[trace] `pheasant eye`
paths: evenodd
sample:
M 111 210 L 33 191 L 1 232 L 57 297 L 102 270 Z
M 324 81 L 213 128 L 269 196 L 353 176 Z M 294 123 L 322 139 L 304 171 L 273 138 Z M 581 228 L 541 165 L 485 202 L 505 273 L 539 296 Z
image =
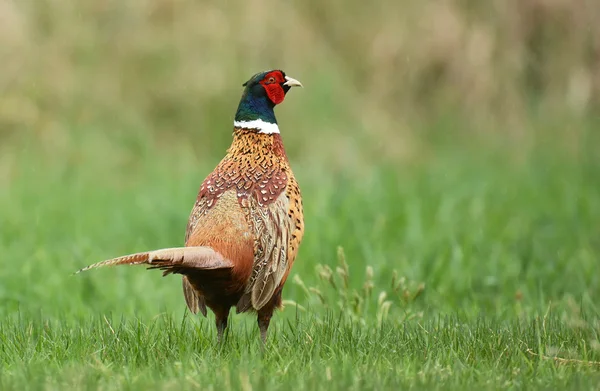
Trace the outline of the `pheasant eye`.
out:
M 274 77 L 270 77 L 267 81 L 269 83 L 274 83 L 276 81 Z

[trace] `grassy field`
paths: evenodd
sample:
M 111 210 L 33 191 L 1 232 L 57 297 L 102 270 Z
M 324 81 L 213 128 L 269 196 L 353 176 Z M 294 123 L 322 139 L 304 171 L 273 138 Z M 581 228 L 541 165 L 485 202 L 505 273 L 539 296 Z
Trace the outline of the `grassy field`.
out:
M 166 152 L 151 148 L 116 168 L 105 162 L 101 147 L 87 147 L 76 164 L 65 164 L 70 158 L 34 154 L 26 145 L 15 162 L 18 173 L 1 194 L 3 267 L 0 272 L 0 389 L 243 389 L 328 388 L 332 389 L 431 388 L 548 388 L 596 389 L 600 381 L 600 326 L 598 265 L 600 202 L 600 171 L 597 164 L 545 157 L 517 164 L 474 151 L 470 154 L 442 152 L 426 163 L 399 166 L 373 165 L 367 173 L 335 175 L 324 167 L 320 173 L 297 156 L 292 158 L 305 196 L 307 232 L 292 278 L 285 289 L 286 310 L 276 315 L 266 351 L 261 352 L 254 317 L 235 316 L 224 346 L 216 345 L 213 320 L 185 315 L 179 278 L 162 278 L 159 273 L 132 267 L 100 270 L 74 276 L 70 274 L 85 264 L 118 254 L 181 243 L 186 220 L 200 179 L 217 159 L 196 157 L 184 149 Z
M 0 390 L 131 389 L 255 389 L 599 389 L 600 381 L 600 108 L 600 6 L 595 2 L 490 1 L 486 7 L 455 0 L 432 2 L 388 1 L 381 8 L 361 1 L 220 2 L 176 0 L 128 3 L 0 0 Z M 82 266 L 116 255 L 182 244 L 187 219 L 202 179 L 213 169 L 230 143 L 232 120 L 244 80 L 257 71 L 279 66 L 306 86 L 291 92 L 277 114 L 284 141 L 304 197 L 306 235 L 284 293 L 286 309 L 274 316 L 266 349 L 261 349 L 254 316 L 233 316 L 224 344 L 217 345 L 213 318 L 195 317 L 186 312 L 179 279 L 131 266 L 71 275 Z

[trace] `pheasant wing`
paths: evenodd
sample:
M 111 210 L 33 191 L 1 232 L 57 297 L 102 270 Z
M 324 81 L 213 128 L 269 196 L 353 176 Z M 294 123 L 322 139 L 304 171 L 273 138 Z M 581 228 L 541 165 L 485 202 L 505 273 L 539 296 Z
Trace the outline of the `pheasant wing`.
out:
M 253 207 L 248 209 L 254 232 L 255 242 L 253 270 L 244 294 L 237 304 L 237 312 L 243 312 L 252 307 L 257 310 L 261 309 L 272 297 L 282 280 L 289 266 L 288 251 L 288 236 L 291 231 L 292 225 L 288 216 L 289 200 L 283 192 L 275 202 L 268 205 Z

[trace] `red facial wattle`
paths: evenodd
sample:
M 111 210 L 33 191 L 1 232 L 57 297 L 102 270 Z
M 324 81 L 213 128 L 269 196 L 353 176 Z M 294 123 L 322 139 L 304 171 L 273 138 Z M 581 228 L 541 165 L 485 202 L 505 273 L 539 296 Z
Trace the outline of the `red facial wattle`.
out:
M 280 84 L 276 83 L 270 83 L 272 84 L 268 84 L 264 85 L 264 87 L 270 100 L 276 105 L 282 103 L 285 97 L 285 93 L 283 89 Z
M 282 73 L 278 71 L 268 73 L 265 77 L 260 83 L 264 88 L 270 100 L 276 105 L 282 103 L 285 97 L 285 92 L 281 84 L 285 82 L 285 79 Z

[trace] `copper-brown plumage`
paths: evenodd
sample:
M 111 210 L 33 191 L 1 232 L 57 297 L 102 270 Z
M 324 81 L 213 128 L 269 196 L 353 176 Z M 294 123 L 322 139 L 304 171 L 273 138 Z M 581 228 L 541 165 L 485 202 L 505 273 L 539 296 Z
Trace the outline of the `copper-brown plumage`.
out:
M 122 264 L 146 264 L 164 270 L 164 275 L 174 273 L 183 275 L 183 291 L 188 308 L 195 313 L 200 312 L 206 316 L 206 306 L 215 313 L 219 340 L 226 327 L 230 308 L 235 306 L 237 312 L 256 311 L 262 340 L 265 340 L 270 320 L 275 309 L 281 306 L 281 292 L 297 254 L 304 231 L 302 201 L 299 188 L 290 166 L 276 122 L 271 122 L 272 108 L 282 101 L 290 86 L 301 84 L 280 71 L 269 71 L 256 75 L 248 82 L 236 117 L 232 144 L 226 155 L 202 184 L 188 222 L 185 238 L 185 247 L 139 253 L 102 262 L 83 269 Z

